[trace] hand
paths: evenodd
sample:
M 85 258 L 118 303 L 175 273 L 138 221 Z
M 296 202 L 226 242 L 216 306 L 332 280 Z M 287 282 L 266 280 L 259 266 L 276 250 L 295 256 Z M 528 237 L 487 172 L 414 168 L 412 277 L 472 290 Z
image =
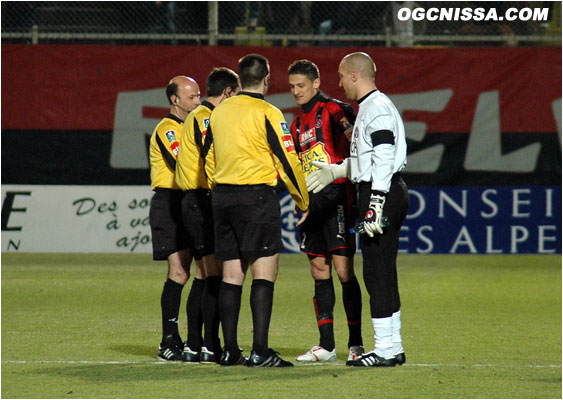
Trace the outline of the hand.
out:
M 306 182 L 308 190 L 314 193 L 318 193 L 325 187 L 337 179 L 346 177 L 347 173 L 347 168 L 345 163 L 335 164 L 328 164 L 324 162 L 316 161 L 312 161 L 312 165 L 320 169 L 314 171 L 306 177 Z
M 369 207 L 364 219 L 364 229 L 369 237 L 373 237 L 375 233 L 383 234 L 382 223 L 383 209 L 385 202 L 385 195 L 381 192 L 371 193 Z
M 308 216 L 309 214 L 309 210 L 305 210 L 307 211 L 302 212 L 301 218 L 299 220 L 296 224 L 296 227 L 300 227 L 304 222 Z

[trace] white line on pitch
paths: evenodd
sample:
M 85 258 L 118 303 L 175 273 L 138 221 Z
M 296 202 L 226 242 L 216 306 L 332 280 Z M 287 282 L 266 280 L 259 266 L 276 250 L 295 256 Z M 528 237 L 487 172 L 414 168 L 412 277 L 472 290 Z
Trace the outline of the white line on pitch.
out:
M 157 364 L 161 365 L 172 364 L 184 364 L 181 362 L 173 362 L 173 363 L 157 361 L 113 361 L 109 360 L 103 361 L 77 360 L 2 360 L 1 363 L 18 364 L 79 364 L 102 365 L 118 365 L 141 364 Z M 500 365 L 488 364 L 458 364 L 436 363 L 407 363 L 403 366 L 399 366 L 399 368 L 410 367 L 481 367 L 490 368 L 501 367 Z M 332 363 L 296 363 L 295 365 L 299 367 L 310 367 L 333 366 L 344 366 L 345 362 L 336 362 Z M 562 365 L 536 365 L 530 364 L 526 367 L 537 368 L 562 368 Z M 187 366 L 200 364 L 195 364 L 185 363 Z

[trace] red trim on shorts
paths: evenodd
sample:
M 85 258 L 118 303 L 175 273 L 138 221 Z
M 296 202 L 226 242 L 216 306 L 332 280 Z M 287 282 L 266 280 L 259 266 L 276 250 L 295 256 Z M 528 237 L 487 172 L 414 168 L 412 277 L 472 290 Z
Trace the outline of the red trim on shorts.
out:
M 351 247 L 349 246 L 339 246 L 341 247 L 336 247 L 328 250 L 328 252 L 330 252 L 341 249 L 351 249 Z
M 316 254 L 307 252 L 302 250 L 301 252 L 310 256 L 319 257 L 326 258 L 326 256 L 324 255 Z

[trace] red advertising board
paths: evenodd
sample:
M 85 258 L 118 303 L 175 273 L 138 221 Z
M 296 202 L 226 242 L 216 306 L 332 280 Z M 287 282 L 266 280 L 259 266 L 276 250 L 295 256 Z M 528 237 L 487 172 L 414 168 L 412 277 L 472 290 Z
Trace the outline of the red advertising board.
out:
M 4 149 L 2 158 L 3 184 L 148 184 L 146 138 L 168 110 L 165 88 L 170 78 L 177 75 L 187 75 L 196 78 L 205 97 L 205 80 L 213 67 L 226 66 L 236 70 L 239 58 L 251 52 L 263 54 L 271 61 L 271 87 L 265 99 L 281 109 L 289 124 L 299 110 L 289 90 L 287 70 L 292 61 L 308 58 L 317 63 L 321 72 L 321 90 L 330 96 L 345 100 L 337 75 L 338 65 L 343 56 L 354 51 L 365 51 L 371 55 L 377 65 L 376 86 L 391 98 L 403 115 L 408 142 L 408 163 L 405 171 L 409 184 L 418 186 L 561 185 L 561 48 L 354 48 L 161 46 L 39 45 L 2 45 L 2 145 Z
M 499 91 L 502 132 L 556 132 L 556 122 L 553 116 L 552 103 L 561 97 L 561 48 L 456 48 L 434 49 L 358 48 L 266 48 L 179 46 L 19 45 L 2 45 L 2 129 L 67 130 L 113 130 L 115 104 L 119 92 L 164 88 L 173 75 L 186 75 L 194 77 L 200 84 L 204 96 L 205 79 L 213 67 L 226 66 L 236 70 L 238 58 L 252 52 L 259 52 L 270 60 L 272 80 L 270 94 L 288 92 L 287 66 L 296 59 L 309 58 L 318 64 L 321 72 L 322 90 L 333 97 L 343 98 L 343 92 L 338 86 L 337 68 L 342 57 L 351 51 L 367 51 L 375 61 L 377 68 L 376 85 L 386 94 L 420 93 L 445 89 L 453 91 L 448 103 L 440 112 L 405 111 L 404 119 L 427 123 L 427 132 L 469 132 L 479 95 L 484 92 Z

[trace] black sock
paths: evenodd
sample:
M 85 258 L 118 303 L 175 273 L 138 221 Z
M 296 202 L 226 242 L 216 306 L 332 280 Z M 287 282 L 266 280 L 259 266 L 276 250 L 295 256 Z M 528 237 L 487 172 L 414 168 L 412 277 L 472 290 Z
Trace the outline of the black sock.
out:
M 202 298 L 205 280 L 194 278 L 188 297 L 186 306 L 187 320 L 187 346 L 194 351 L 200 351 L 202 344 L 202 328 L 203 324 L 202 311 Z
M 225 282 L 221 282 L 220 287 L 218 300 L 219 306 L 219 311 L 223 334 L 225 351 L 226 350 L 233 352 L 238 351 L 237 330 L 238 326 L 238 322 L 241 305 L 242 286 L 230 284 Z
M 342 292 L 343 302 L 347 318 L 349 333 L 349 338 L 348 347 L 363 345 L 361 329 L 362 302 L 362 298 L 360 286 L 356 277 L 354 276 L 351 280 L 342 283 Z
M 209 350 L 214 352 L 220 350 L 219 331 L 219 325 L 220 321 L 219 317 L 218 300 L 221 278 L 220 276 L 210 276 L 206 278 L 204 288 L 202 301 L 203 317 L 205 330 L 203 345 Z
M 319 345 L 328 351 L 332 351 L 335 347 L 333 320 L 333 314 L 335 303 L 335 296 L 332 278 L 321 280 L 315 280 L 315 294 L 314 301 L 318 327 L 320 335 L 320 341 Z
M 253 321 L 253 349 L 255 353 L 265 356 L 269 354 L 268 347 L 268 335 L 273 303 L 274 283 L 270 281 L 262 279 L 254 279 L 252 284 L 250 298 Z
M 168 278 L 164 285 L 161 296 L 162 326 L 163 338 L 170 335 L 179 336 L 178 327 L 178 317 L 181 300 L 181 295 L 183 287 L 184 286 Z

